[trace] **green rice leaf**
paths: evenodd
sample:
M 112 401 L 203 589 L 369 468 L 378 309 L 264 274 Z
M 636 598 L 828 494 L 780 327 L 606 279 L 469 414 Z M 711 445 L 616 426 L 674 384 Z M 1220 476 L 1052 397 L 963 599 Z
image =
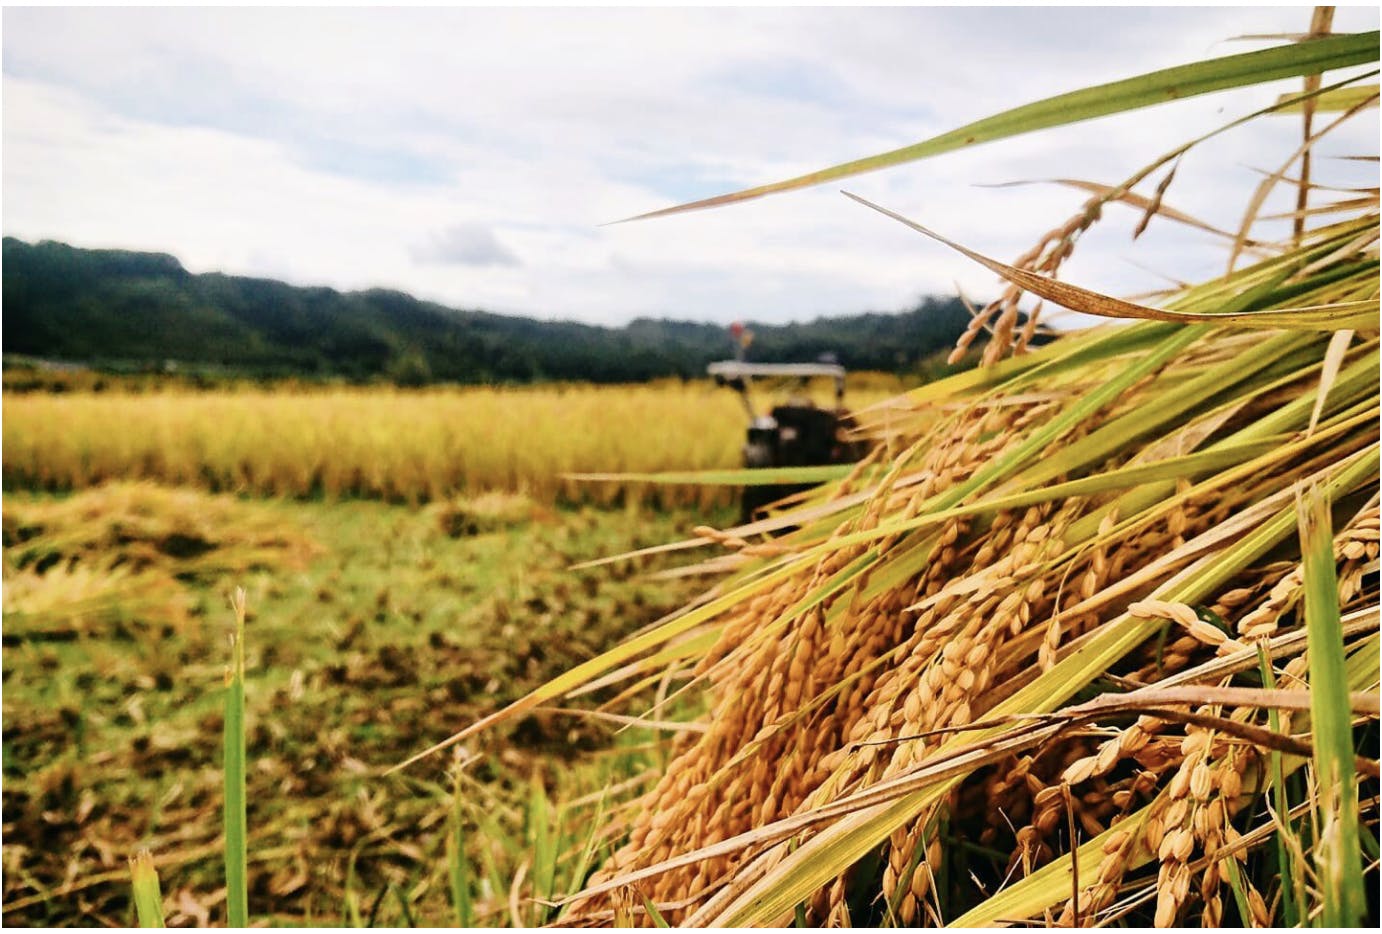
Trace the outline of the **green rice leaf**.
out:
M 1376 106 L 1379 92 L 1379 85 L 1371 84 L 1340 88 L 1325 92 L 1315 99 L 1312 108 L 1315 113 L 1342 112 L 1348 111 L 1362 104 Z M 1276 113 L 1288 115 L 1300 115 L 1305 109 L 1304 102 L 1295 100 L 1295 94 L 1282 94 L 1278 101 L 1280 106 Z
M 534 773 L 530 782 L 530 792 L 525 820 L 532 857 L 532 882 L 534 897 L 539 900 L 534 909 L 536 917 L 535 925 L 540 925 L 545 921 L 546 907 L 540 902 L 551 899 L 558 855 L 559 830 L 553 828 L 553 810 L 542 781 L 538 774 Z
M 1334 928 L 1359 926 L 1367 913 L 1367 896 L 1364 888 L 1358 832 L 1358 800 L 1352 736 L 1352 716 L 1347 693 L 1347 679 L 1331 528 L 1330 499 L 1326 491 L 1313 486 L 1304 491 L 1299 505 L 1311 695 L 1311 716 L 1314 733 L 1315 769 L 1319 800 L 1318 838 L 1314 852 L 1316 875 L 1322 890 L 1323 923 Z
M 645 895 L 640 892 L 640 895 L 644 906 L 655 928 L 669 928 L 668 924 L 651 900 Z
M 246 927 L 248 923 L 247 894 L 247 841 L 245 699 L 244 676 L 245 592 L 238 587 L 232 599 L 235 618 L 235 630 L 232 642 L 232 661 L 227 670 L 224 724 L 224 822 L 228 925 L 232 927 Z
M 1156 71 L 1141 76 L 1066 93 L 999 113 L 919 143 L 783 181 L 639 215 L 631 220 L 646 219 L 742 202 L 775 193 L 808 187 L 939 155 L 974 145 L 1221 90 L 1286 78 L 1313 74 L 1372 61 L 1377 59 L 1379 34 L 1375 32 L 1331 36 L 1260 51 L 1238 54 Z
M 131 879 L 135 906 L 139 924 L 143 928 L 161 928 L 165 926 L 162 908 L 162 899 L 158 874 L 150 853 L 146 850 L 142 850 L 130 860 Z
M 465 850 L 466 839 L 463 806 L 461 766 L 458 761 L 453 781 L 450 820 L 450 830 L 446 839 L 446 852 L 451 900 L 458 927 L 468 928 L 474 926 L 474 914 L 471 890 L 471 874 L 470 863 Z

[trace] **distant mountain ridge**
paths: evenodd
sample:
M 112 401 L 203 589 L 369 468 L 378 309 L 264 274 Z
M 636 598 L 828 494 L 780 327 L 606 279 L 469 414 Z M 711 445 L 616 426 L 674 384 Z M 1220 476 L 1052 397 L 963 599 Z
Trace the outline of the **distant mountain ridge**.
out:
M 3 241 L 3 352 L 75 361 L 96 365 L 178 362 L 219 368 L 254 376 L 338 377 L 354 380 L 386 379 L 405 384 L 450 381 L 464 383 L 525 382 L 544 380 L 639 381 L 658 377 L 703 375 L 706 363 L 731 354 L 726 328 L 715 324 L 641 318 L 619 328 L 455 309 L 383 288 L 343 293 L 330 288 L 293 286 L 277 280 L 187 272 L 176 258 L 166 254 L 82 249 L 51 240 L 30 244 L 8 236 Z M 927 298 L 912 310 L 893 314 L 865 313 L 783 325 L 748 322 L 755 335 L 749 359 L 778 362 L 812 361 L 829 352 L 850 369 L 904 371 L 954 342 L 970 319 L 959 299 Z

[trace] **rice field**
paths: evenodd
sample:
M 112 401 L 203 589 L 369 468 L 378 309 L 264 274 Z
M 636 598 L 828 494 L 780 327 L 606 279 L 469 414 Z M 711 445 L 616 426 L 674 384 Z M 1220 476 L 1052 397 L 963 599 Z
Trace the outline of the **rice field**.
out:
M 203 488 L 104 485 L 70 497 L 28 491 L 6 497 L 6 695 L 6 921 L 285 923 L 743 927 L 1376 926 L 1378 910 L 1380 624 L 1378 189 L 1340 200 L 1301 157 L 1336 125 L 1377 102 L 1377 87 L 1324 86 L 1316 73 L 1376 60 L 1377 34 L 1332 37 L 1322 8 L 1307 40 L 1191 65 L 1033 105 L 894 153 L 779 184 L 778 191 L 939 153 L 974 141 L 1270 78 L 1304 77 L 1304 88 L 1251 117 L 1305 111 L 1305 143 L 1247 206 L 1239 233 L 1206 229 L 1226 241 L 1226 271 L 1140 304 L 1084 290 L 1058 277 L 1078 240 L 1114 201 L 1138 206 L 1147 222 L 1197 222 L 1160 204 L 1192 139 L 1115 185 L 1087 184 L 1088 199 L 1012 266 L 951 242 L 906 217 L 855 199 L 1004 278 L 1011 287 L 976 313 L 968 341 L 989 331 L 983 367 L 917 387 L 860 417 L 871 451 L 852 468 L 746 525 L 719 514 L 640 512 L 634 486 L 606 488 L 625 510 L 582 508 L 564 472 L 722 469 L 736 464 L 742 419 L 733 396 L 696 387 L 205 393 L 7 398 L 5 485 L 65 491 L 124 477 Z M 1123 320 L 1033 347 L 1029 339 L 1042 303 Z M 1273 187 L 1295 186 L 1294 230 L 1280 241 L 1252 236 Z M 227 583 L 249 579 L 235 606 L 235 668 L 226 680 Z M 265 504 L 202 489 L 286 497 Z M 722 494 L 674 492 L 705 507 Z
M 337 498 L 354 497 L 416 503 L 491 490 L 519 492 L 549 502 L 656 496 L 658 502 L 704 504 L 728 501 L 724 490 L 588 484 L 563 479 L 563 474 L 723 469 L 738 467 L 746 420 L 735 394 L 706 382 L 616 386 L 573 385 L 523 388 L 443 388 L 419 391 L 377 389 L 205 392 L 14 394 L 5 397 L 3 476 L 6 487 L 73 491 L 120 478 L 259 495 Z M 876 374 L 863 374 L 849 402 L 863 406 L 901 390 L 902 381 Z

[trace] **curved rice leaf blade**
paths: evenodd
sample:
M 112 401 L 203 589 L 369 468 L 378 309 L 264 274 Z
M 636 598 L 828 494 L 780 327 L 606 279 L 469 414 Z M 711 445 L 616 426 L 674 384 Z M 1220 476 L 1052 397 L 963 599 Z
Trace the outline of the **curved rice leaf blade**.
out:
M 1316 113 L 1339 112 L 1347 111 L 1362 104 L 1376 107 L 1379 88 L 1377 84 L 1334 89 L 1324 93 L 1314 100 L 1311 108 Z M 1294 94 L 1282 94 L 1279 99 L 1280 107 L 1276 113 L 1301 115 L 1305 108 L 1304 102 L 1296 101 Z
M 1181 323 L 1218 323 L 1265 329 L 1337 330 L 1344 329 L 1378 329 L 1379 301 L 1375 299 L 1336 302 L 1315 307 L 1266 309 L 1254 311 L 1198 312 L 1176 311 L 1146 306 L 1105 295 L 1003 263 L 961 245 L 911 220 L 849 192 L 845 192 L 846 196 L 948 246 L 1029 292 L 1068 309 L 1102 317 L 1142 319 Z
M 1354 761 L 1352 716 L 1347 695 L 1346 663 L 1341 624 L 1330 515 L 1330 500 L 1327 492 L 1313 486 L 1302 494 L 1299 505 L 1305 593 L 1305 612 L 1308 640 L 1316 780 L 1319 791 L 1319 816 L 1314 861 L 1321 888 L 1324 925 L 1331 927 L 1360 926 L 1368 910 L 1362 870 L 1357 822 L 1359 806 Z
M 1141 76 L 1074 91 L 1008 110 L 910 146 L 783 181 L 639 215 L 628 220 L 648 219 L 741 202 L 772 194 L 812 186 L 927 158 L 975 145 L 1212 92 L 1279 79 L 1314 74 L 1376 60 L 1380 33 L 1374 32 L 1336 35 L 1266 50 L 1228 56 L 1156 71 Z

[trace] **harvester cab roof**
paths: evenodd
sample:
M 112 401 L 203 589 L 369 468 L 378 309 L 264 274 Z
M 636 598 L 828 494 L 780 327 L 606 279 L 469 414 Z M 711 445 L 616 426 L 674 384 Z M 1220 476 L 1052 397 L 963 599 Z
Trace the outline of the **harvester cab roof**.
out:
M 796 385 L 794 396 L 810 400 L 803 394 L 811 378 L 824 377 L 833 380 L 835 409 L 843 409 L 846 371 L 843 366 L 831 363 L 809 363 L 787 364 L 755 363 L 738 360 L 712 362 L 707 369 L 708 374 L 714 378 L 717 385 L 735 389 L 740 395 L 751 422 L 759 417 L 753 408 L 750 396 L 750 387 L 753 380 L 775 379 L 795 381 Z
M 861 446 L 848 438 L 849 413 L 844 409 L 845 367 L 835 363 L 753 363 L 741 360 L 711 362 L 707 371 L 718 385 L 737 390 L 748 417 L 746 441 L 742 449 L 743 465 L 748 468 L 792 467 L 850 463 L 862 454 Z M 743 521 L 752 521 L 760 508 L 807 487 L 802 485 L 774 484 L 746 486 L 743 496 Z M 791 388 L 789 396 L 764 413 L 755 410 L 749 390 L 754 381 L 787 381 Z M 808 394 L 810 381 L 825 377 L 834 383 L 834 407 L 818 407 Z

